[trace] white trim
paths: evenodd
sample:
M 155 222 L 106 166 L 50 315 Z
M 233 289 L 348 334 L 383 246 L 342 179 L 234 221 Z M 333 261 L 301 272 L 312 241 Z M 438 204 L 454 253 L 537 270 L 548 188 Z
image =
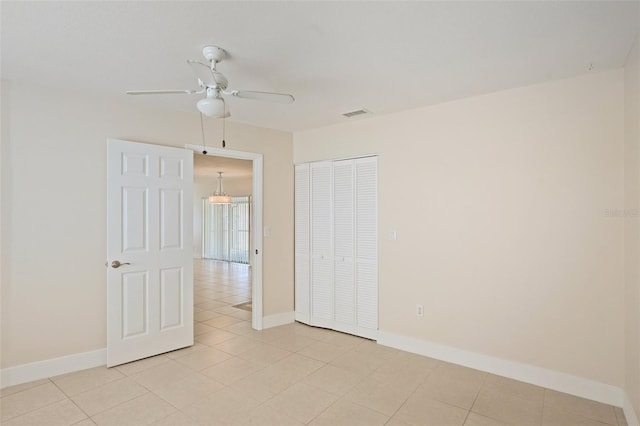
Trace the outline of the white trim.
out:
M 316 163 L 328 161 L 330 162 L 346 160 L 354 160 L 364 158 L 379 157 L 379 153 L 373 153 L 369 154 L 363 154 L 354 156 L 320 159 L 309 161 L 302 161 L 298 163 L 294 163 L 294 166 L 299 165 Z
M 0 370 L 0 387 L 3 388 L 72 372 L 106 365 L 107 355 L 107 350 L 105 348 L 97 350 L 75 354 L 11 367 Z
M 361 337 L 368 339 L 378 341 L 378 330 L 360 326 L 352 324 L 346 324 L 333 321 L 329 326 L 322 325 L 318 325 L 319 327 L 328 328 L 336 331 Z
M 253 259 L 251 276 L 253 281 L 252 286 L 252 327 L 257 330 L 262 330 L 264 326 L 263 321 L 263 282 L 262 284 L 263 272 L 262 262 L 263 256 L 263 205 L 263 156 L 259 153 L 253 160 L 253 180 L 252 184 L 253 214 L 253 247 L 259 254 L 252 253 Z
M 640 423 L 628 395 L 625 391 L 623 409 L 627 422 L 628 426 L 640 426 Z
M 253 200 L 252 247 L 251 259 L 252 277 L 252 327 L 257 330 L 262 330 L 264 326 L 263 311 L 263 289 L 262 278 L 263 270 L 262 263 L 263 243 L 262 239 L 263 235 L 263 155 L 258 153 L 230 150 L 219 148 L 207 147 L 207 155 L 229 158 L 252 160 L 253 164 L 252 179 L 253 190 L 252 196 Z M 202 146 L 187 144 L 186 148 L 198 153 L 202 153 Z M 255 254 L 256 249 L 259 254 Z
M 295 313 L 292 311 L 288 312 L 285 312 L 277 314 L 270 315 L 263 318 L 263 328 L 265 329 L 279 326 L 295 322 Z
M 516 362 L 442 345 L 428 341 L 387 332 L 378 331 L 378 343 L 387 346 L 457 364 L 547 388 L 619 407 L 623 406 L 624 393 L 621 388 L 584 378 L 527 364 Z
M 304 314 L 297 312 L 295 312 L 294 315 L 295 316 L 294 320 L 298 322 L 304 323 L 306 325 L 310 325 L 310 319 L 308 314 Z

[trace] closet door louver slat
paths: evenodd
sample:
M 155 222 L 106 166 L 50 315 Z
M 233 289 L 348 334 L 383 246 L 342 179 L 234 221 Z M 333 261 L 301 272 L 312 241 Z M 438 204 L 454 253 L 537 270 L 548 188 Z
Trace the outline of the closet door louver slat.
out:
M 331 236 L 332 222 L 332 164 L 328 162 L 311 164 L 311 283 L 311 324 L 328 327 L 333 318 L 333 305 L 332 240 Z
M 378 239 L 377 230 L 377 161 L 376 157 L 355 159 L 356 204 L 355 208 L 356 238 L 356 299 L 357 313 L 356 321 L 357 326 L 375 330 L 378 328 L 378 298 L 377 243 Z
M 309 323 L 310 313 L 310 197 L 310 171 L 309 164 L 303 164 L 295 166 L 295 319 L 305 323 Z
M 354 160 L 342 160 L 333 162 L 334 192 L 333 202 L 334 222 L 333 234 L 334 238 L 334 301 L 335 321 L 344 326 L 351 327 L 355 326 L 355 301 L 354 246 Z

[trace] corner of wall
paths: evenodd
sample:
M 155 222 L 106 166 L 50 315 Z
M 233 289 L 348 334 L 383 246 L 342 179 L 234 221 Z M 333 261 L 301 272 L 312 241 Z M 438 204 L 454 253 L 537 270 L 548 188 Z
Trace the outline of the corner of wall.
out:
M 634 43 L 628 55 L 624 69 L 624 97 L 625 115 L 624 130 L 625 144 L 624 179 L 625 245 L 624 249 L 625 309 L 625 381 L 624 385 L 625 395 L 624 411 L 630 425 L 638 425 L 638 418 L 640 414 L 640 265 L 638 261 L 640 254 L 640 122 L 640 55 L 640 6 L 638 6 L 639 26 Z
M 10 309 L 11 291 L 10 283 L 11 257 L 10 247 L 11 235 L 9 231 L 11 227 L 11 210 L 9 209 L 11 196 L 11 188 L 9 178 L 11 169 L 10 152 L 10 131 L 11 127 L 10 110 L 11 82 L 2 78 L 0 82 L 0 120 L 2 124 L 0 132 L 0 316 L 0 353 L 5 353 L 6 335 L 5 327 L 8 322 L 8 317 Z
M 625 398 L 623 408 L 624 413 L 628 426 L 640 426 L 640 422 L 638 418 L 631 402 L 628 395 L 625 392 Z
M 291 312 L 286 312 L 264 316 L 263 318 L 262 329 L 266 329 L 292 323 L 295 321 L 295 315 L 293 311 L 289 311 Z

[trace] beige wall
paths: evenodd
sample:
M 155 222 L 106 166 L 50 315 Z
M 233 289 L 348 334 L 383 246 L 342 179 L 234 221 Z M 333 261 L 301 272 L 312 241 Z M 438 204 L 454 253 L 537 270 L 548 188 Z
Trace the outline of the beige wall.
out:
M 229 178 L 225 177 L 223 180 L 223 188 L 224 192 L 232 196 L 244 196 L 252 194 L 252 176 L 247 176 L 245 177 L 239 177 Z M 198 190 L 201 197 L 208 196 L 217 190 L 218 184 L 217 177 L 199 177 L 194 179 L 195 186 Z
M 34 87 L 30 84 L 2 81 L 2 98 L 2 368 L 103 348 L 106 344 L 106 271 L 106 138 L 115 138 L 182 147 L 186 144 L 201 144 L 199 115 L 139 108 L 107 99 Z M 264 239 L 264 315 L 291 311 L 293 307 L 293 259 L 291 247 L 293 236 L 293 208 L 292 135 L 288 133 L 229 123 L 227 127 L 227 148 L 234 150 L 264 153 L 264 224 L 271 227 L 271 237 Z M 214 127 L 215 123 L 207 121 L 207 126 Z M 214 134 L 212 128 L 204 133 Z
M 633 48 L 629 54 L 625 68 L 625 211 L 625 328 L 626 350 L 625 375 L 625 389 L 637 417 L 640 418 L 640 223 L 640 120 L 640 36 L 637 36 Z
M 615 70 L 480 96 L 396 114 L 351 121 L 344 124 L 294 134 L 294 162 L 299 162 L 379 153 L 379 188 L 380 282 L 379 329 L 444 345 L 555 370 L 617 386 L 623 385 L 623 220 L 605 217 L 605 209 L 620 209 L 623 204 L 623 71 Z M 424 317 L 415 316 L 415 304 L 424 304 Z M 390 241 L 389 232 L 397 229 L 398 241 Z

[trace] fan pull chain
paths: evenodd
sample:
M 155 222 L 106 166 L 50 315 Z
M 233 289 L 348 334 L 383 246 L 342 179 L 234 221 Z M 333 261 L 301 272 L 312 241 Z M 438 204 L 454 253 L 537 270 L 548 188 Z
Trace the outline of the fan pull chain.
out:
M 203 149 L 202 154 L 206 155 L 207 153 L 205 141 L 204 129 L 203 124 L 203 120 L 202 113 L 200 113 L 200 119 L 201 129 L 202 141 Z
M 224 148 L 226 147 L 225 136 L 225 129 L 226 117 L 223 117 L 223 132 L 222 143 L 222 147 Z

